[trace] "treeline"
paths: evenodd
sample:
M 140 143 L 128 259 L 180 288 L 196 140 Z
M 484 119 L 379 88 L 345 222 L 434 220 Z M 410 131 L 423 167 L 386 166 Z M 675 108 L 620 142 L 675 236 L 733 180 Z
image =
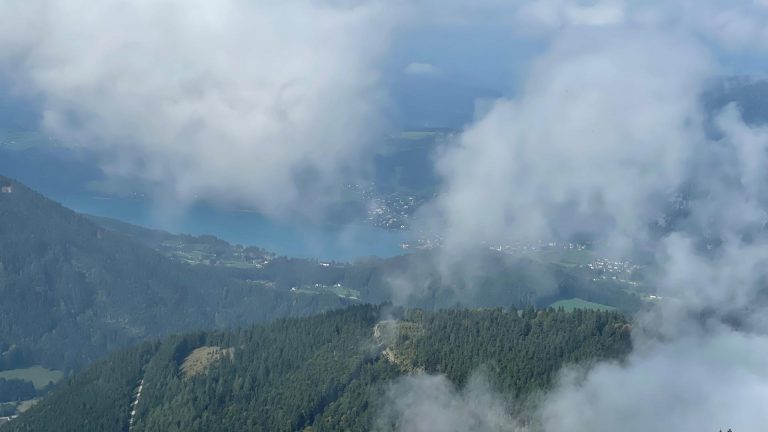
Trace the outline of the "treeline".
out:
M 13 402 L 32 399 L 39 394 L 32 383 L 28 381 L 17 379 L 12 379 L 0 378 L 0 403 Z
M 146 343 L 129 350 L 120 351 L 109 358 L 96 363 L 75 376 L 68 378 L 29 411 L 17 419 L 0 428 L 3 432 L 16 430 L 35 431 L 127 431 L 130 414 L 130 405 L 135 394 L 134 392 L 142 375 L 143 366 L 157 349 L 158 344 Z
M 229 332 L 198 333 L 167 338 L 161 343 L 146 345 L 116 354 L 57 387 L 48 398 L 10 424 L 8 431 L 58 430 L 85 431 L 126 430 L 133 389 L 143 377 L 144 384 L 133 431 L 223 431 L 242 430 L 265 431 L 369 431 L 384 402 L 382 398 L 393 379 L 412 373 L 443 374 L 460 387 L 474 371 L 482 370 L 504 393 L 520 398 L 551 385 L 558 370 L 566 364 L 593 362 L 602 359 L 622 359 L 631 349 L 628 324 L 621 314 L 611 312 L 515 309 L 423 311 L 363 305 L 302 319 L 284 319 L 270 324 Z M 190 360 L 202 351 L 226 353 L 208 357 L 191 372 Z
M 482 365 L 502 391 L 518 396 L 546 387 L 563 364 L 591 362 L 608 358 L 622 358 L 630 347 L 629 326 L 620 314 L 577 309 L 571 313 L 552 309 L 536 310 L 528 308 L 522 311 L 494 309 L 480 313 L 468 310 L 450 310 L 435 314 L 408 313 L 412 321 L 422 323 L 429 336 L 409 338 L 399 343 L 412 359 L 413 367 L 444 374 L 455 383 L 462 385 L 471 372 Z

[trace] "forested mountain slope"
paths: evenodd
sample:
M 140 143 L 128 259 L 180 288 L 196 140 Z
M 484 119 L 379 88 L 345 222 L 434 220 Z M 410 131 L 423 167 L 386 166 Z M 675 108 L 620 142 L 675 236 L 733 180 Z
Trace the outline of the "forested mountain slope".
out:
M 276 290 L 265 284 L 249 282 L 234 277 L 224 269 L 192 266 L 173 260 L 122 234 L 102 228 L 84 217 L 40 195 L 21 184 L 5 177 L 0 178 L 0 266 L 0 370 L 37 364 L 59 369 L 76 369 L 113 350 L 143 340 L 181 331 L 220 328 L 257 322 L 285 316 L 306 314 L 344 305 L 350 302 L 335 295 L 302 296 Z
M 481 369 L 502 393 L 520 398 L 549 386 L 562 365 L 587 363 L 606 358 L 620 359 L 630 351 L 629 327 L 621 314 L 611 312 L 547 310 L 504 311 L 500 309 L 429 312 L 362 305 L 307 318 L 289 319 L 232 332 L 213 332 L 174 336 L 157 343 L 149 343 L 117 353 L 61 384 L 42 402 L 4 428 L 8 431 L 128 431 L 137 387 L 141 385 L 132 431 L 315 431 L 369 431 L 374 423 L 385 429 L 397 427 L 388 419 L 379 417 L 389 383 L 400 376 L 423 373 L 442 374 L 461 387 L 473 373 Z
M 471 277 L 448 279 L 438 271 L 434 254 L 425 252 L 385 259 L 367 259 L 352 263 L 330 263 L 276 256 L 259 248 L 236 246 L 210 236 L 177 235 L 80 215 L 42 196 L 13 180 L 0 176 L 0 183 L 9 193 L 0 193 L 0 356 L 0 370 L 39 364 L 56 369 L 78 369 L 112 350 L 144 340 L 183 331 L 225 328 L 283 317 L 304 315 L 361 302 L 377 303 L 391 301 L 432 310 L 459 306 L 478 307 L 545 307 L 557 300 L 577 297 L 629 311 L 636 310 L 641 300 L 611 282 L 595 282 L 581 269 L 483 251 Z

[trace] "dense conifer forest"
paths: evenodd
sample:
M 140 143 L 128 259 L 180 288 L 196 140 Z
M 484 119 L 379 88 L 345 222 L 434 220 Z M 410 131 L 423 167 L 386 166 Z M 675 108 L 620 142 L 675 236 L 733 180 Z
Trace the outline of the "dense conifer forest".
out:
M 379 418 L 387 389 L 397 377 L 440 373 L 460 388 L 478 370 L 498 385 L 498 391 L 518 400 L 550 386 L 563 365 L 586 364 L 605 359 L 622 359 L 631 349 L 628 322 L 617 312 L 516 309 L 449 310 L 434 312 L 378 306 L 362 305 L 305 318 L 287 319 L 230 332 L 191 333 L 145 344 L 113 354 L 59 385 L 40 403 L 4 428 L 8 431 L 127 431 L 132 422 L 132 431 L 231 431 L 235 430 L 274 431 L 366 431 L 374 427 L 398 427 Z

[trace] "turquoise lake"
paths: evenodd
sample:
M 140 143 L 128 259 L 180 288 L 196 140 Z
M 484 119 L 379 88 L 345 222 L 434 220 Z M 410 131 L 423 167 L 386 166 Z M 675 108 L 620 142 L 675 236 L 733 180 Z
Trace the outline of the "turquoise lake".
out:
M 282 255 L 325 260 L 351 261 L 356 258 L 373 256 L 388 257 L 402 253 L 400 243 L 408 238 L 406 233 L 375 228 L 364 221 L 343 226 L 313 224 L 301 221 L 291 222 L 273 220 L 258 213 L 223 209 L 202 205 L 190 207 L 171 218 L 159 215 L 152 201 L 101 195 L 87 188 L 90 182 L 104 179 L 104 175 L 94 163 L 74 156 L 67 149 L 30 149 L 19 151 L 6 150 L 0 147 L 0 174 L 15 178 L 51 198 L 78 212 L 114 218 L 137 225 L 177 233 L 200 234 L 211 234 L 235 244 L 257 246 Z
M 277 221 L 255 212 L 222 209 L 201 205 L 193 206 L 183 210 L 180 214 L 171 218 L 158 215 L 151 202 L 147 200 L 99 196 L 87 194 L 78 194 L 51 197 L 77 212 L 114 218 L 137 225 L 179 233 L 214 235 L 231 243 L 260 247 L 281 255 L 324 260 L 349 261 L 362 257 L 388 257 L 403 253 L 399 244 L 407 238 L 406 233 L 376 228 L 364 222 L 355 223 L 341 226 Z

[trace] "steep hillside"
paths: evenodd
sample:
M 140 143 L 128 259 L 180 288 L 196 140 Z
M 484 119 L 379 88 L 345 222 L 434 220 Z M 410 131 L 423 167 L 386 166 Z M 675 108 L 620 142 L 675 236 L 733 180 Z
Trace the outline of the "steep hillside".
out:
M 37 364 L 58 369 L 76 369 L 113 350 L 143 340 L 181 331 L 220 328 L 257 322 L 284 316 L 307 314 L 350 303 L 335 295 L 302 296 L 275 290 L 267 284 L 236 279 L 224 269 L 192 266 L 166 257 L 151 248 L 124 235 L 101 227 L 86 218 L 47 199 L 14 180 L 0 176 L 0 355 L 0 370 Z
M 374 423 L 386 425 L 390 420 L 380 416 L 389 384 L 398 377 L 422 373 L 443 374 L 458 386 L 463 386 L 472 374 L 481 369 L 503 394 L 521 399 L 535 391 L 549 386 L 558 370 L 565 364 L 581 364 L 607 358 L 622 358 L 630 349 L 629 327 L 621 315 L 613 312 L 548 310 L 455 310 L 439 312 L 396 310 L 372 306 L 358 306 L 313 317 L 278 321 L 272 324 L 224 333 L 201 333 L 179 336 L 117 353 L 57 387 L 47 398 L 7 426 L 6 431 L 126 431 L 132 423 L 131 431 L 369 431 Z
M 139 341 L 181 331 L 223 328 L 282 317 L 303 315 L 361 302 L 379 303 L 393 300 L 414 307 L 436 309 L 460 305 L 471 307 L 546 306 L 557 300 L 576 297 L 630 311 L 637 309 L 641 300 L 614 284 L 594 282 L 584 270 L 488 252 L 476 264 L 473 276 L 446 280 L 437 269 L 433 254 L 425 252 L 387 259 L 372 259 L 351 263 L 329 263 L 275 256 L 259 248 L 232 245 L 214 237 L 178 235 L 138 227 L 113 220 L 85 217 L 67 209 L 11 179 L 0 177 L 0 270 L 0 371 L 38 364 L 55 369 L 77 369 L 108 352 Z

